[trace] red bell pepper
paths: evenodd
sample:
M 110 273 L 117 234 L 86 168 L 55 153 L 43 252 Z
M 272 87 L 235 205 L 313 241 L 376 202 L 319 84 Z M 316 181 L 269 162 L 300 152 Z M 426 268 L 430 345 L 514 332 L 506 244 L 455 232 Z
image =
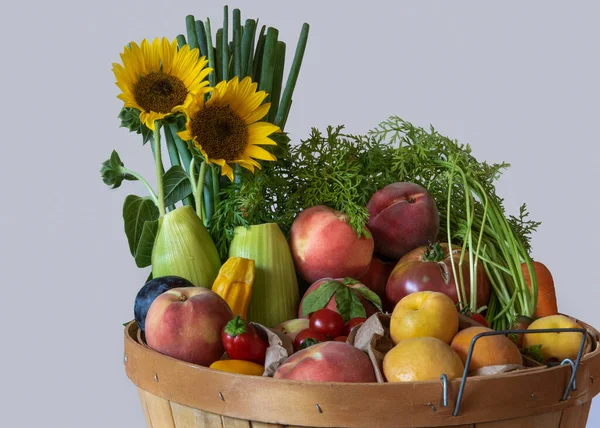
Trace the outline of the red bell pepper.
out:
M 242 319 L 240 315 L 238 315 L 227 323 L 222 332 L 221 337 L 225 350 L 231 359 L 251 361 L 264 366 L 266 351 L 268 345 L 267 341 L 263 338 L 254 326 Z

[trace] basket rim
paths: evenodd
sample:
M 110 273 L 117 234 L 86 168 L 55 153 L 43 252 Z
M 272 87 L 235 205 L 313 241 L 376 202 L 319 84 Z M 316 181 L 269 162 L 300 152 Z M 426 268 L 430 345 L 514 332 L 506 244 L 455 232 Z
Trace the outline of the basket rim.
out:
M 600 392 L 600 382 L 594 383 L 594 377 L 600 379 L 600 346 L 583 356 L 577 375 L 577 391 L 572 391 L 566 401 L 560 401 L 571 374 L 570 366 L 536 367 L 495 375 L 470 377 L 465 387 L 461 415 L 451 416 L 461 379 L 448 381 L 449 393 L 448 407 L 442 407 L 442 386 L 440 381 L 430 381 L 403 383 L 362 383 L 312 382 L 276 379 L 223 372 L 181 361 L 157 352 L 138 341 L 138 326 L 133 320 L 125 327 L 125 366 L 127 375 L 137 387 L 167 400 L 197 409 L 230 417 L 268 423 L 325 427 L 336 426 L 358 427 L 371 426 L 376 417 L 379 427 L 398 426 L 399 418 L 411 426 L 434 427 L 450 423 L 454 425 L 485 422 L 526 416 L 556 411 L 588 402 Z M 600 335 L 594 328 L 578 320 L 597 339 Z M 394 403 L 394 412 L 389 412 L 390 404 Z

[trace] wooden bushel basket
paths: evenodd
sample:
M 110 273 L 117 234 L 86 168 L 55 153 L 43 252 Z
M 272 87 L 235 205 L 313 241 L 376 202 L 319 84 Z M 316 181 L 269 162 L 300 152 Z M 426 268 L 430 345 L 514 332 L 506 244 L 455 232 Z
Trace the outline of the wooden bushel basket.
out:
M 179 428 L 216 427 L 220 428 L 295 427 L 401 428 L 408 427 L 507 428 L 585 428 L 592 399 L 600 390 L 600 350 L 597 330 L 582 322 L 592 343 L 592 350 L 584 355 L 577 370 L 575 386 L 566 399 L 562 400 L 573 370 L 569 364 L 552 367 L 531 368 L 497 375 L 469 377 L 466 382 L 458 416 L 453 416 L 461 379 L 448 382 L 447 406 L 443 406 L 443 384 L 437 381 L 412 383 L 326 383 L 277 380 L 268 377 L 248 376 L 221 372 L 183 362 L 161 354 L 147 347 L 141 339 L 135 321 L 125 328 L 125 346 L 124 363 L 128 377 L 137 385 L 147 424 L 151 428 Z

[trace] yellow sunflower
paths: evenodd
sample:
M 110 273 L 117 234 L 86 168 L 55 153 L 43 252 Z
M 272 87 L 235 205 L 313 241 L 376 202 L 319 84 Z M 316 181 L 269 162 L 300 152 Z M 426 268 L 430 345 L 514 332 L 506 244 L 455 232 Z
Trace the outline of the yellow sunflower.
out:
M 145 38 L 139 47 L 134 41 L 124 51 L 121 55 L 122 64 L 113 63 L 113 72 L 116 78 L 116 83 L 122 92 L 117 97 L 125 102 L 125 107 L 131 107 L 140 110 L 140 121 L 154 131 L 154 122 L 185 108 L 191 103 L 194 95 L 202 95 L 210 91 L 205 77 L 213 70 L 205 67 L 209 61 L 199 56 L 198 48 L 190 51 L 188 44 L 178 50 L 176 40 L 170 43 L 166 38 L 156 39 L 150 44 Z
M 263 103 L 268 94 L 264 91 L 257 91 L 257 85 L 248 76 L 240 82 L 236 77 L 228 81 L 222 81 L 215 86 L 208 101 L 204 104 L 204 97 L 200 95 L 194 95 L 194 101 L 188 107 L 183 110 L 187 117 L 186 129 L 178 134 L 183 140 L 193 141 L 208 163 L 220 164 L 222 174 L 233 180 L 233 171 L 230 164 L 238 164 L 254 173 L 254 167 L 261 169 L 261 165 L 255 159 L 272 161 L 277 160 L 275 156 L 259 146 L 264 145 L 276 145 L 275 141 L 267 137 L 273 133 L 280 131 L 279 127 L 267 122 L 259 122 L 269 111 L 270 103 Z

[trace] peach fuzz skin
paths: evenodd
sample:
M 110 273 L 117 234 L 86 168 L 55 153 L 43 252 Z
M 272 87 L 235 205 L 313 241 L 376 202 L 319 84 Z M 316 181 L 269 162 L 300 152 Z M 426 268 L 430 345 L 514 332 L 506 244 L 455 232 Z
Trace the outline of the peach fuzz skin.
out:
M 439 214 L 435 202 L 426 189 L 414 183 L 401 182 L 390 184 L 379 190 L 372 196 L 367 205 L 369 216 L 368 226 L 373 235 L 375 244 L 375 251 L 393 259 L 398 259 L 415 248 L 435 241 L 439 230 Z
M 331 341 L 317 344 L 309 347 L 294 354 L 280 366 L 274 374 L 274 378 L 293 380 L 324 382 L 376 382 L 374 370 L 369 357 L 359 349 L 347 343 Z
M 359 237 L 346 221 L 345 216 L 341 213 L 325 206 L 314 206 L 301 212 L 293 222 L 290 233 L 290 247 L 297 270 L 307 282 L 312 283 L 322 278 L 329 277 L 346 277 L 359 278 L 367 272 L 373 254 L 374 244 L 372 237 Z
M 225 301 L 221 297 L 209 290 L 201 287 L 184 287 L 170 290 L 158 296 L 150 306 L 146 319 L 146 339 L 148 346 L 161 353 L 183 361 L 204 366 L 208 366 L 221 358 L 224 348 L 221 339 L 221 331 L 227 322 L 233 318 L 233 314 Z
M 469 372 L 487 366 L 496 365 L 515 364 L 519 365 L 523 364 L 523 360 L 520 351 L 513 341 L 507 337 L 502 335 L 483 337 L 477 340 L 474 347 L 471 361 L 469 367 Z M 479 327 L 473 326 L 460 331 L 455 335 L 451 343 L 451 346 L 461 358 L 465 364 L 471 341 L 477 334 L 492 331 L 491 329 L 484 327 Z

